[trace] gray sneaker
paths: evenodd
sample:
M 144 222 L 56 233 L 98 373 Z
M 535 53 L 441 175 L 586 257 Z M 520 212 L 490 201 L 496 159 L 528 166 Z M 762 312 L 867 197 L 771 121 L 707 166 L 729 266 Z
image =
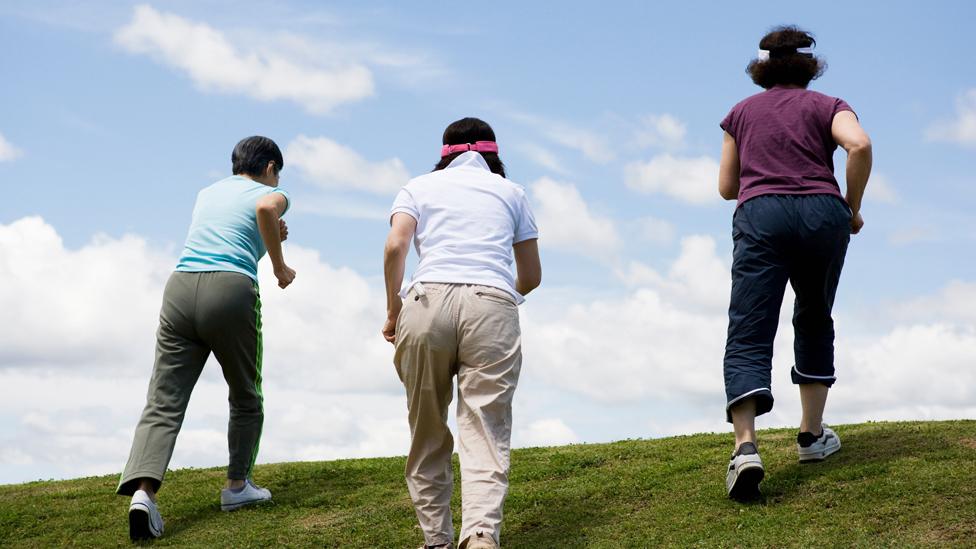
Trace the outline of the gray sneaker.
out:
M 807 463 L 821 461 L 836 452 L 841 448 L 841 443 L 839 438 L 835 432 L 825 425 L 822 425 L 822 431 L 819 436 L 809 432 L 802 432 L 797 435 L 797 443 L 798 457 L 800 463 Z
M 129 527 L 130 539 L 137 541 L 157 538 L 162 535 L 164 526 L 163 520 L 156 504 L 144 490 L 137 490 L 132 497 L 129 509 Z
M 726 481 L 728 497 L 738 500 L 753 498 L 759 495 L 759 484 L 764 476 L 764 468 L 756 446 L 750 442 L 745 442 L 732 454 L 729 464 Z
M 267 489 L 256 486 L 250 479 L 246 479 L 243 488 L 235 490 L 225 488 L 221 490 L 221 511 L 232 511 L 245 506 L 266 502 L 271 500 L 271 492 Z

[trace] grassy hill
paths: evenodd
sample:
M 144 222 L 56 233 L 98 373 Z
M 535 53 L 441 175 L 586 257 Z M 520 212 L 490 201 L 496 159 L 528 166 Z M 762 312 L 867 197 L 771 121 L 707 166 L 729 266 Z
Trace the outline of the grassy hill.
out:
M 873 423 L 837 427 L 844 449 L 824 463 L 801 465 L 796 462 L 793 430 L 763 431 L 760 446 L 767 469 L 763 501 L 741 505 L 724 498 L 724 476 L 731 437 L 713 434 L 515 451 L 502 540 L 504 548 L 594 547 L 601 548 L 680 546 L 724 547 L 945 546 L 976 547 L 976 421 L 945 422 Z M 274 504 L 225 514 L 220 511 L 218 491 L 223 482 L 223 469 L 191 469 L 171 471 L 159 499 L 166 524 L 165 536 L 153 545 L 185 547 L 418 547 L 422 541 L 402 476 L 403 457 L 263 465 L 257 467 L 255 479 L 274 493 Z M 117 476 L 0 486 L 0 547 L 104 547 L 128 545 L 126 513 L 128 499 L 113 494 Z M 460 518 L 455 496 L 455 519 Z

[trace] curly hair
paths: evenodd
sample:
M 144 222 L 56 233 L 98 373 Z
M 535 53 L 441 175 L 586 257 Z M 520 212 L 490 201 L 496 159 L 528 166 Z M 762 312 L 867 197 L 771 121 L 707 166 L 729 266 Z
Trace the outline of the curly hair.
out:
M 817 43 L 812 34 L 794 25 L 776 27 L 763 37 L 759 44 L 760 49 L 769 51 L 769 59 L 754 59 L 747 65 L 746 70 L 755 84 L 766 90 L 778 85 L 795 85 L 805 88 L 813 80 L 821 76 L 827 68 L 826 62 L 809 54 L 797 53 L 796 48 L 813 47 Z

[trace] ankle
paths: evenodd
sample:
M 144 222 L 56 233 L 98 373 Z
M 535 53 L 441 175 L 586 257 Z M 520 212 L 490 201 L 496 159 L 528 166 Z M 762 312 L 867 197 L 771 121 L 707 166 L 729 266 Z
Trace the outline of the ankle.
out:
M 801 421 L 799 428 L 799 432 L 803 433 L 804 432 L 813 434 L 819 436 L 823 434 L 823 428 L 822 421 L 815 422 L 811 421 Z
M 147 493 L 151 500 L 155 501 L 156 495 L 155 485 L 152 479 L 144 478 L 139 480 L 137 487 L 137 490 L 141 490 Z
M 226 488 L 233 490 L 238 490 L 244 487 L 245 483 L 245 479 L 227 479 Z

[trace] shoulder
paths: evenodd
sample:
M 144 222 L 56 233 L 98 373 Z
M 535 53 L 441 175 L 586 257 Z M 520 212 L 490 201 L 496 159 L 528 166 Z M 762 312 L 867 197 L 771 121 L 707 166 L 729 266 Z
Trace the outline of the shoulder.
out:
M 812 90 L 805 90 L 805 96 L 811 100 L 820 103 L 828 104 L 832 104 L 838 101 L 843 101 L 839 98 L 820 92 Z
M 741 100 L 730 109 L 730 112 L 737 112 L 754 106 L 763 103 L 769 96 L 766 91 L 762 91 L 747 97 Z

